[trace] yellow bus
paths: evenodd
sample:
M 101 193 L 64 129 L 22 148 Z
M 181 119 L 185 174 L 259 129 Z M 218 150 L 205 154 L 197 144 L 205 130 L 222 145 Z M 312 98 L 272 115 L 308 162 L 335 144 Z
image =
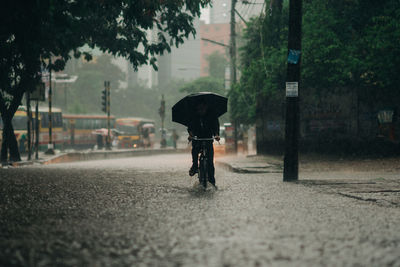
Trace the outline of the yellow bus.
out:
M 154 144 L 155 129 L 154 125 L 155 125 L 154 121 L 149 119 L 134 117 L 128 117 L 126 118 L 120 118 L 116 120 L 116 130 L 115 132 L 118 138 L 118 148 L 129 148 L 148 147 L 152 147 Z
M 62 112 L 60 108 L 52 107 L 52 142 L 54 146 L 54 149 L 63 149 L 64 138 L 63 129 L 62 116 Z M 49 112 L 48 107 L 39 107 L 39 150 L 44 151 L 48 149 L 49 139 Z M 32 109 L 32 122 L 33 124 L 32 131 L 34 137 L 36 130 L 36 118 L 35 111 L 36 110 Z M 32 143 L 35 143 L 36 138 L 32 138 Z
M 105 144 L 106 137 L 107 133 L 107 115 L 85 115 L 67 114 L 63 114 L 64 140 L 64 144 L 65 148 L 93 148 L 97 144 L 98 146 L 98 137 L 102 138 L 102 143 Z M 110 120 L 110 127 L 111 129 L 115 128 L 115 117 L 111 115 Z M 101 130 L 97 132 L 96 130 Z

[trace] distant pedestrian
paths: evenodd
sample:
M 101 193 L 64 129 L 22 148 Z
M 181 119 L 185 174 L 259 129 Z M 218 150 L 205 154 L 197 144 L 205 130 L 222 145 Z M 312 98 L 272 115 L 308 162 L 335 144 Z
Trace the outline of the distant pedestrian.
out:
M 96 140 L 97 142 L 97 149 L 103 149 L 104 146 L 103 137 L 101 134 L 97 134 Z
M 150 147 L 149 131 L 149 129 L 147 128 L 143 128 L 142 131 L 143 140 L 143 144 L 144 148 L 149 147 Z
M 179 135 L 177 134 L 175 129 L 173 129 L 172 134 L 171 138 L 172 137 L 173 146 L 176 150 L 177 146 L 177 140 L 179 139 Z
M 26 144 L 26 139 L 27 139 L 25 134 L 22 134 L 19 140 L 19 149 L 21 153 L 27 152 L 26 151 L 26 146 L 25 142 Z

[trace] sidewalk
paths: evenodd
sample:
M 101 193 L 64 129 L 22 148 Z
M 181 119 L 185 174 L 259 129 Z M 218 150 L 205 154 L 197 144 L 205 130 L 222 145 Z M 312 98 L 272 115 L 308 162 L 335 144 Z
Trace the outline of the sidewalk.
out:
M 316 154 L 307 154 L 305 155 L 299 155 L 299 173 L 318 172 L 336 172 L 340 171 L 357 172 L 370 172 L 395 173 L 400 173 L 400 156 L 394 157 L 357 158 L 353 157 L 343 158 L 335 156 Z M 283 156 L 265 155 L 247 155 L 249 156 L 243 155 L 236 155 L 216 156 L 216 163 L 229 169 L 234 172 L 243 173 L 275 173 L 283 171 Z
M 293 183 L 313 188 L 319 191 L 330 194 L 336 194 L 340 196 L 385 206 L 400 207 L 400 157 L 360 159 L 344 159 L 321 155 L 301 155 L 299 158 L 299 179 Z M 248 156 L 240 155 L 238 156 L 226 156 L 216 158 L 216 164 L 221 167 L 233 172 L 264 175 L 267 177 L 269 173 L 283 173 L 283 158 L 278 156 Z
M 216 164 L 233 172 L 240 173 L 281 173 L 283 169 L 283 160 L 278 157 L 272 156 L 264 156 L 252 155 L 248 156 L 244 155 L 240 155 L 236 156 L 232 155 L 227 155 L 229 156 L 216 157 Z

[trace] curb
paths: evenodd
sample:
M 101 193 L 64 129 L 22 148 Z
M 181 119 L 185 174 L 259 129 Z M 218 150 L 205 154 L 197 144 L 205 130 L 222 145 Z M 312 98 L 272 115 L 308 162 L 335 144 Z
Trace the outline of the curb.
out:
M 222 168 L 232 172 L 237 172 L 237 169 L 235 168 L 231 165 L 225 162 L 215 161 L 216 162 L 214 163 Z
M 185 149 L 173 149 L 167 148 L 165 149 L 155 149 L 141 150 L 137 149 L 133 150 L 113 151 L 100 151 L 78 152 L 74 152 L 64 153 L 51 157 L 47 159 L 41 159 L 37 160 L 25 161 L 14 162 L 10 163 L 11 166 L 16 167 L 31 165 L 36 163 L 44 165 L 60 163 L 72 162 L 81 161 L 96 160 L 100 160 L 116 158 L 120 158 L 140 156 L 145 156 L 165 154 L 181 153 L 185 153 L 189 150 Z
M 219 161 L 214 162 L 221 167 L 229 171 L 236 173 L 258 174 L 263 173 L 282 173 L 282 170 L 276 169 L 265 170 L 255 169 L 251 169 L 247 167 L 236 167 L 230 163 Z
M 142 150 L 106 151 L 81 152 L 73 152 L 58 156 L 45 161 L 46 162 L 41 163 L 45 165 L 49 164 L 62 163 L 80 161 L 96 160 L 100 160 L 116 158 L 120 158 L 140 156 L 144 156 L 164 154 L 180 153 L 187 152 L 183 149 L 166 149 Z

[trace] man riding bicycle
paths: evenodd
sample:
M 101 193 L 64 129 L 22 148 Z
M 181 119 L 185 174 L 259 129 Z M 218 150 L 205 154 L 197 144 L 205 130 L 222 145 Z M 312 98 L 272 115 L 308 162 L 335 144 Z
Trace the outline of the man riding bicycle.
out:
M 201 138 L 213 138 L 218 141 L 220 140 L 219 133 L 219 124 L 218 117 L 208 112 L 208 105 L 204 100 L 196 104 L 196 112 L 191 116 L 191 120 L 188 124 L 188 131 L 189 135 L 188 140 L 192 142 L 192 160 L 193 164 L 189 171 L 189 175 L 191 176 L 195 175 L 198 171 L 198 158 L 201 147 L 201 143 L 193 139 L 194 137 Z M 213 148 L 213 141 L 208 141 L 206 145 L 207 147 L 206 152 L 206 156 L 209 160 L 208 169 L 208 179 L 211 184 L 215 187 L 215 176 L 214 178 L 215 170 L 213 160 L 214 151 Z

